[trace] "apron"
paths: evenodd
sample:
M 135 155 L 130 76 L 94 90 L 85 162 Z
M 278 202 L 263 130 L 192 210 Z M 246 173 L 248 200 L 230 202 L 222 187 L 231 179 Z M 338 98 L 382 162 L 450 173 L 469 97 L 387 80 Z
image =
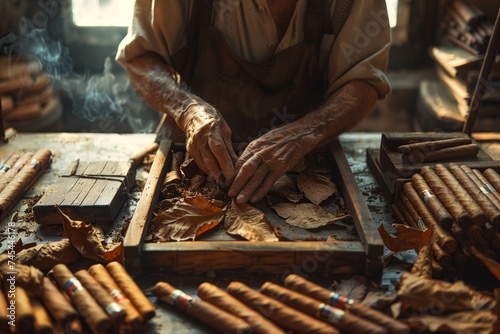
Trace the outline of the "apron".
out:
M 172 58 L 174 68 L 180 73 L 182 80 L 190 86 L 192 92 L 211 104 L 220 112 L 231 129 L 233 142 L 248 142 L 263 134 L 271 129 L 298 119 L 313 109 L 318 107 L 322 101 L 325 85 L 325 75 L 319 70 L 319 49 L 323 33 L 324 12 L 329 13 L 327 9 L 328 1 L 309 0 L 306 13 L 306 28 L 304 41 L 279 52 L 271 63 L 261 64 L 250 62 L 238 56 L 230 47 L 220 32 L 210 25 L 213 1 L 204 1 L 196 0 L 195 3 L 204 3 L 201 8 L 193 7 L 193 17 L 188 32 L 188 41 L 198 41 L 188 45 Z

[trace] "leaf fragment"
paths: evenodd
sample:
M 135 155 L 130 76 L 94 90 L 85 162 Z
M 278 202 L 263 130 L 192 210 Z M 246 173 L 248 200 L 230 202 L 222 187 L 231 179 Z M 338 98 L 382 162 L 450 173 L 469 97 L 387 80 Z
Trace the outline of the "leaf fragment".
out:
M 312 229 L 320 227 L 340 221 L 350 217 L 349 215 L 343 215 L 337 216 L 318 205 L 310 203 L 301 203 L 297 204 L 291 203 L 279 203 L 272 206 L 272 207 L 278 214 L 280 216 L 285 219 L 288 224 L 306 229 Z
M 319 204 L 323 201 L 331 196 L 337 192 L 337 188 L 336 184 L 332 182 L 330 178 L 320 174 L 309 172 L 311 171 L 302 171 L 297 178 L 297 183 L 298 187 L 304 194 L 306 198 L 310 200 L 314 204 Z
M 81 258 L 80 252 L 74 247 L 70 243 L 69 239 L 64 239 L 64 240 L 42 244 L 35 247 L 23 250 L 15 255 L 19 264 L 30 265 L 45 271 L 45 270 L 49 270 L 57 264 L 61 263 L 66 264 L 70 264 L 77 261 Z

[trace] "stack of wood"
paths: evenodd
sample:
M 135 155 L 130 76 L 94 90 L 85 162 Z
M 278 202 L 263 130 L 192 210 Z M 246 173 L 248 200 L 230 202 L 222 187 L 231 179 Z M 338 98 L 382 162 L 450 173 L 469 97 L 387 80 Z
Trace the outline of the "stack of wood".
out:
M 412 175 L 411 182 L 405 183 L 396 205 L 404 219 L 410 226 L 421 229 L 432 228 L 434 236 L 430 246 L 434 255 L 433 268 L 435 273 L 453 273 L 467 264 L 475 252 L 479 251 L 485 256 L 498 261 L 500 254 L 500 177 L 495 169 L 489 168 L 482 172 L 471 168 L 464 164 L 451 163 L 448 165 L 438 164 L 433 167 L 427 166 L 421 168 L 420 172 Z
M 0 58 L 0 97 L 4 121 L 8 125 L 15 127 L 16 123 L 39 118 L 51 113 L 59 106 L 59 100 L 55 95 L 49 75 L 43 70 L 41 62 L 36 57 L 23 57 L 5 56 Z
M 447 10 L 444 20 L 446 35 L 449 41 L 473 54 L 484 54 L 486 50 L 493 28 L 493 24 L 487 17 L 484 12 L 479 9 L 475 6 L 463 0 L 456 0 L 451 3 Z

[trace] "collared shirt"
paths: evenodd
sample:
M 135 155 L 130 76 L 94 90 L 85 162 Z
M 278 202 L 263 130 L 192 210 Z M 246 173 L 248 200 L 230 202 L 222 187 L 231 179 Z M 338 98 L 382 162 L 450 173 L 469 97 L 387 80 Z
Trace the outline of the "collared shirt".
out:
M 324 96 L 330 95 L 351 80 L 359 79 L 367 81 L 377 89 L 379 97 L 382 98 L 390 92 L 390 85 L 385 74 L 390 46 L 390 29 L 384 0 L 355 0 L 351 12 L 338 36 L 324 34 L 320 54 L 320 65 L 327 75 L 327 85 Z M 284 36 L 280 39 L 272 16 L 265 0 L 214 0 L 212 24 L 225 38 L 231 48 L 241 57 L 249 61 L 262 64 L 271 62 L 277 53 L 302 42 L 304 37 L 305 13 L 308 0 L 297 0 L 295 11 Z M 146 52 L 156 52 L 169 63 L 172 56 L 187 43 L 187 29 L 194 0 L 136 0 L 133 21 L 126 36 L 120 44 L 116 58 L 122 64 Z M 330 14 L 332 18 L 335 0 L 330 0 Z

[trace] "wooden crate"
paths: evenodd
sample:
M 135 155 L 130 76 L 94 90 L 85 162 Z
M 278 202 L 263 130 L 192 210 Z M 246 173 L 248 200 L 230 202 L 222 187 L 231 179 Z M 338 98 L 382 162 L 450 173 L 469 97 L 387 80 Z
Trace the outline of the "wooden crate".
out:
M 170 165 L 172 143 L 164 139 L 161 143 L 151 168 L 150 175 L 146 183 L 124 239 L 125 266 L 131 272 L 138 275 L 142 272 L 159 271 L 191 273 L 207 272 L 213 270 L 230 270 L 240 272 L 256 272 L 279 273 L 301 272 L 306 274 L 324 270 L 334 273 L 356 273 L 365 275 L 375 280 L 380 280 L 382 272 L 383 244 L 371 215 L 352 173 L 340 143 L 336 140 L 330 147 L 333 174 L 339 178 L 335 180 L 351 214 L 359 240 L 334 242 L 314 241 L 253 242 L 232 240 L 224 241 L 199 241 L 152 243 L 144 242 L 154 210 L 160 194 L 160 187 Z
M 433 166 L 439 163 L 446 164 L 452 162 L 469 166 L 471 168 L 483 171 L 488 168 L 493 168 L 497 170 L 500 168 L 500 162 L 494 160 L 485 152 L 480 148 L 479 153 L 474 157 L 447 160 L 440 162 L 411 163 L 403 161 L 402 154 L 397 151 L 398 146 L 415 142 L 420 142 L 456 138 L 470 138 L 466 133 L 436 133 L 426 132 L 424 133 L 386 133 L 382 134 L 380 149 L 367 149 L 367 161 L 369 166 L 379 183 L 394 204 L 399 197 L 399 193 L 404 183 L 410 181 L 412 175 L 420 171 L 423 166 Z M 472 143 L 477 143 L 473 139 Z

